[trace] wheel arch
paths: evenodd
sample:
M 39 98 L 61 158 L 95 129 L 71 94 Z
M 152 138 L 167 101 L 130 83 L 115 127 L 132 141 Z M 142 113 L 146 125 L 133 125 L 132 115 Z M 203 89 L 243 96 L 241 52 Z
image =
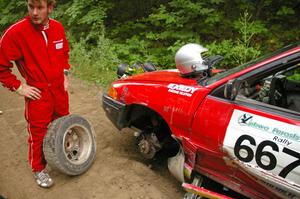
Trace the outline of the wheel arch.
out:
M 172 131 L 168 123 L 164 117 L 160 114 L 151 108 L 144 105 L 137 104 L 133 104 L 131 105 L 126 107 L 125 112 L 124 120 L 125 122 L 125 127 L 127 127 L 140 130 L 140 131 L 144 131 L 146 129 L 152 128 L 152 132 L 154 132 L 161 143 L 163 143 L 163 149 L 169 157 L 176 155 L 178 153 L 180 145 L 177 138 L 173 135 Z
M 166 119 L 159 113 L 153 109 L 147 106 L 140 104 L 132 104 L 126 106 L 124 118 L 124 126 L 127 127 L 131 127 L 133 126 L 139 129 L 141 129 L 147 124 L 152 121 L 151 120 L 151 119 L 155 119 L 159 120 L 163 122 L 168 126 L 169 132 L 171 134 L 172 134 L 171 129 Z

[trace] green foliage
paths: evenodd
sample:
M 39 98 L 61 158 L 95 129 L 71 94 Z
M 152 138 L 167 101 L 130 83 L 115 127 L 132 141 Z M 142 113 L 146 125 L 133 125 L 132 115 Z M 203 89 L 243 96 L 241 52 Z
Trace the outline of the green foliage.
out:
M 250 14 L 246 11 L 240 16 L 231 22 L 227 30 L 222 26 L 225 12 L 222 11 L 225 1 L 220 0 L 216 1 L 205 1 L 197 2 L 189 0 L 174 0 L 165 5 L 162 5 L 156 9 L 147 17 L 138 20 L 135 25 L 131 20 L 125 25 L 115 28 L 112 36 L 115 37 L 119 34 L 122 35 L 129 35 L 129 39 L 119 41 L 116 37 L 117 49 L 117 53 L 120 59 L 126 61 L 133 62 L 138 60 L 143 61 L 150 61 L 164 68 L 174 68 L 174 56 L 177 50 L 183 45 L 187 43 L 199 43 L 209 48 L 211 54 L 216 53 L 225 57 L 221 67 L 230 68 L 255 58 L 260 54 L 260 44 L 252 42 L 259 35 L 267 32 L 265 25 L 260 20 L 253 21 Z M 134 35 L 130 36 L 133 31 Z M 228 33 L 230 28 L 230 34 Z
M 294 74 L 292 74 L 292 75 L 287 77 L 287 79 L 298 82 L 300 82 L 300 68 L 296 69 L 298 70 L 295 70 Z
M 67 32 L 71 47 L 71 59 L 73 66 L 73 72 L 80 77 L 93 81 L 97 81 L 101 83 L 108 82 L 115 76 L 116 66 L 121 62 L 133 63 L 139 61 L 143 62 L 151 61 L 157 66 L 164 68 L 175 68 L 174 55 L 181 46 L 187 43 L 198 43 L 208 48 L 210 54 L 221 54 L 225 59 L 216 67 L 223 68 L 231 68 L 246 62 L 261 55 L 300 40 L 300 0 L 283 1 L 267 0 L 262 1 L 230 0 L 150 0 L 146 1 L 134 0 L 121 1 L 115 0 L 60 0 L 51 16 L 63 23 Z M 26 15 L 26 1 L 18 1 L 0 0 L 0 9 L 1 13 L 0 24 L 1 33 L 11 24 Z
M 219 67 L 227 68 L 231 68 L 235 66 L 240 65 L 258 57 L 262 53 L 258 49 L 260 48 L 255 48 L 251 45 L 253 38 L 257 35 L 267 31 L 263 24 L 258 21 L 255 22 L 251 21 L 251 17 L 246 10 L 236 22 L 235 20 L 234 26 L 238 33 L 239 33 L 238 38 L 234 40 L 228 39 L 223 40 L 222 42 L 217 44 L 215 42 L 207 46 L 210 50 L 212 54 L 219 54 L 224 56 L 224 60 Z
M 297 82 L 300 82 L 300 74 L 295 74 L 287 79 L 292 80 Z
M 113 49 L 113 44 L 109 39 L 105 38 L 105 31 L 104 20 L 106 17 L 106 11 L 110 4 L 104 1 L 90 0 L 85 1 L 77 0 L 67 1 L 59 7 L 56 16 L 61 18 L 68 32 L 70 44 L 71 44 L 71 61 L 73 74 L 83 79 L 105 85 L 109 84 L 116 76 L 115 69 L 119 61 Z
M 219 54 L 225 57 L 219 67 L 230 68 L 239 65 L 257 57 L 262 54 L 279 48 L 290 43 L 297 41 L 299 37 L 299 20 L 294 20 L 299 18 L 299 9 L 296 9 L 300 4 L 299 0 L 277 2 L 270 0 L 256 2 L 240 0 L 227 1 L 225 0 L 205 0 L 201 1 L 183 0 L 171 0 L 154 9 L 149 15 L 133 21 L 129 20 L 121 25 L 114 26 L 108 36 L 114 40 L 117 44 L 117 54 L 121 60 L 129 62 L 151 60 L 157 65 L 167 68 L 174 68 L 174 56 L 179 47 L 187 43 L 199 43 L 209 48 L 211 54 Z M 287 29 L 287 21 L 294 24 Z
M 110 41 L 102 36 L 97 37 L 97 45 L 92 47 L 86 46 L 86 41 L 82 39 L 78 43 L 74 43 L 72 47 L 71 55 L 72 73 L 81 78 L 86 80 L 91 81 L 105 85 L 109 84 L 116 76 L 116 66 L 118 65 L 119 61 L 112 49 Z
M 26 1 L 16 1 L 4 0 L 0 0 L 0 33 L 1 31 L 0 35 L 2 35 L 1 33 L 6 29 L 12 24 L 17 21 L 21 19 L 25 16 L 27 9 L 26 5 Z
M 115 78 L 115 67 L 119 62 L 115 54 L 112 50 L 112 42 L 104 37 L 105 32 L 104 23 L 104 19 L 106 16 L 106 10 L 109 6 L 109 4 L 103 1 L 87 0 L 88 1 L 74 0 L 73 1 L 67 0 L 58 1 L 57 6 L 52 14 L 52 17 L 60 21 L 64 24 L 68 37 L 71 48 L 70 60 L 72 67 L 72 72 L 80 78 L 106 85 Z M 13 23 L 25 16 L 27 11 L 26 1 L 13 1 L 3 0 L 0 1 L 1 11 L 0 25 L 2 32 Z
M 86 42 L 87 41 L 94 44 L 97 43 L 98 37 L 104 35 L 104 30 L 105 30 L 103 22 L 106 15 L 106 10 L 109 4 L 106 4 L 102 1 L 88 0 L 84 1 L 80 0 L 73 0 L 69 6 L 64 13 L 67 17 L 66 22 L 68 29 L 77 40 L 78 40 L 82 37 L 86 38 Z

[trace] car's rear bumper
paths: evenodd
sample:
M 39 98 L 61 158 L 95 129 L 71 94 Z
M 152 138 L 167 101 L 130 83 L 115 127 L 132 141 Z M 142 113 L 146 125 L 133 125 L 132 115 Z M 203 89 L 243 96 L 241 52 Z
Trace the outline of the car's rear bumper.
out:
M 116 127 L 120 130 L 125 127 L 125 109 L 126 105 L 118 101 L 113 99 L 106 94 L 108 93 L 104 93 L 102 97 L 102 105 L 105 112 L 107 116 Z

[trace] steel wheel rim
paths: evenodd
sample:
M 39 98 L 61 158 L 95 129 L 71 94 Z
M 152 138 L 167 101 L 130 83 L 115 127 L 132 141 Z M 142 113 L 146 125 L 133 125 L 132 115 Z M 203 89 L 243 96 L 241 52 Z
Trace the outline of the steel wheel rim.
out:
M 88 130 L 83 126 L 78 125 L 74 125 L 74 126 L 69 127 L 66 131 L 64 135 L 63 142 L 63 150 L 66 158 L 69 162 L 73 164 L 78 165 L 82 164 L 88 159 L 92 149 L 92 138 Z

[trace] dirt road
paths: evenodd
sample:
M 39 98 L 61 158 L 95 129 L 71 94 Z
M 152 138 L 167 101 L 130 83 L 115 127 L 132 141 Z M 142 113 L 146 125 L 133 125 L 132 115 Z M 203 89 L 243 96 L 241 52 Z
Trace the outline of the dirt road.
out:
M 97 157 L 92 167 L 84 174 L 80 176 L 70 177 L 52 170 L 49 168 L 51 174 L 55 181 L 55 185 L 49 189 L 44 189 L 40 188 L 35 184 L 32 173 L 27 161 L 27 136 L 26 123 L 23 116 L 24 108 L 24 99 L 17 95 L 8 91 L 0 86 L 0 111 L 4 111 L 0 116 L 0 194 L 9 199 L 41 199 L 45 198 L 50 199 L 93 199 L 91 198 L 102 199 L 118 198 L 127 199 L 169 199 L 167 198 L 178 199 L 184 196 L 180 183 L 175 180 L 168 171 L 166 162 L 157 161 L 149 163 L 142 158 L 134 145 L 134 137 L 131 131 L 121 133 L 114 127 L 106 117 L 102 109 L 101 95 L 102 95 L 100 88 L 71 77 L 70 98 L 70 102 L 71 112 L 85 117 L 91 122 L 95 129 L 97 142 Z

